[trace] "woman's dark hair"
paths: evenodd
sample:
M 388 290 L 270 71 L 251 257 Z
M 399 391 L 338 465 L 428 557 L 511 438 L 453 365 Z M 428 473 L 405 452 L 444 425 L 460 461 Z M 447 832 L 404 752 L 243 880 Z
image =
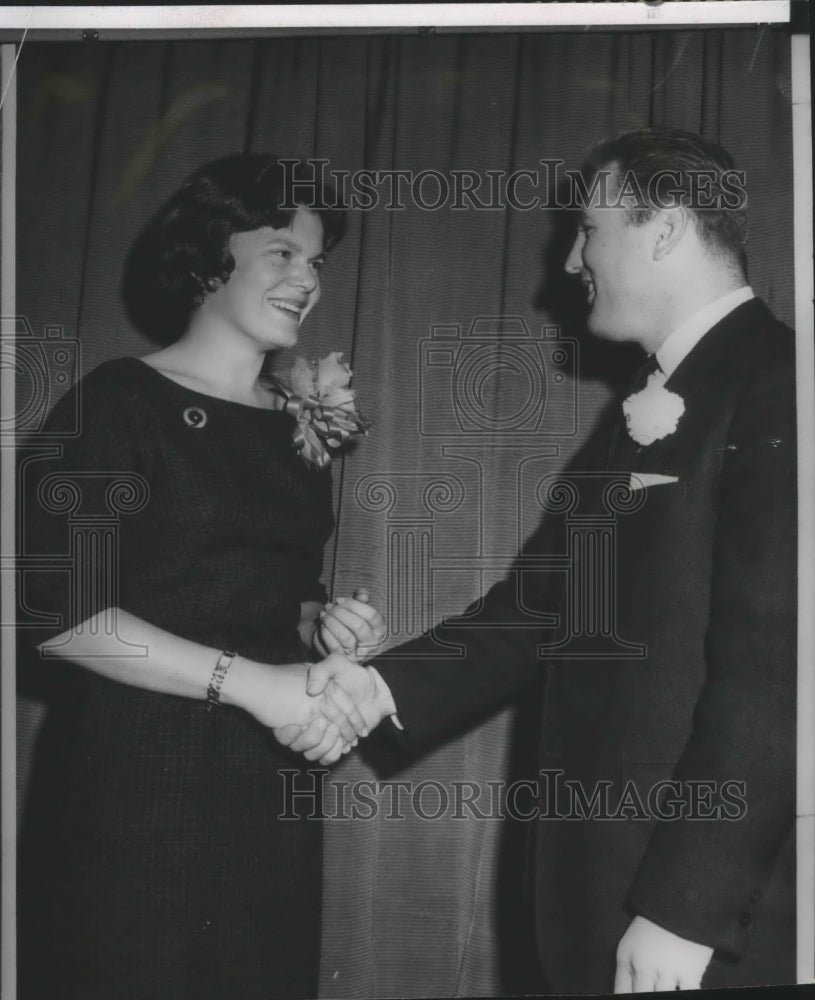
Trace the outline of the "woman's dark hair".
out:
M 136 242 L 126 264 L 123 285 L 123 297 L 131 320 L 151 339 L 167 345 L 182 335 L 191 315 L 208 294 L 227 281 L 236 264 L 228 245 L 232 235 L 268 226 L 278 229 L 289 227 L 299 207 L 318 214 L 323 226 L 324 250 L 329 251 L 342 237 L 345 230 L 345 211 L 337 206 L 335 192 L 322 182 L 319 164 L 255 153 L 233 154 L 205 165 L 188 178 L 156 214 Z

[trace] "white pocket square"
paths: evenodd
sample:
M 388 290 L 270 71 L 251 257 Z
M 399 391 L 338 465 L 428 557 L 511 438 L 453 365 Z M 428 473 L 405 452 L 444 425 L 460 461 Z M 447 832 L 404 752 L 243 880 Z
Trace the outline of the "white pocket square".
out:
M 648 473 L 640 472 L 638 473 L 631 473 L 630 482 L 630 489 L 633 491 L 640 490 L 651 486 L 675 483 L 679 481 L 677 476 L 664 475 L 655 473 Z

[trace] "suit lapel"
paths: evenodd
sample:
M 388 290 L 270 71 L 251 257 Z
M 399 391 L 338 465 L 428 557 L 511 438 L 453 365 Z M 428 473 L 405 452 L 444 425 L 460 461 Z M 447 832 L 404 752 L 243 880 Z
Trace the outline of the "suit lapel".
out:
M 716 384 L 738 378 L 741 373 L 749 370 L 749 361 L 740 342 L 747 331 L 775 322 L 770 312 L 761 300 L 753 299 L 739 306 L 708 331 L 687 355 L 666 382 L 666 388 L 693 402 L 694 406 L 702 404 Z M 716 398 L 709 402 L 715 407 Z
M 678 471 L 665 465 L 694 427 L 708 426 L 721 406 L 722 391 L 740 378 L 748 363 L 740 343 L 745 331 L 773 321 L 772 315 L 761 300 L 753 299 L 739 306 L 716 324 L 701 338 L 666 381 L 665 388 L 683 398 L 685 410 L 674 433 L 646 447 L 637 445 L 627 432 L 620 403 L 618 407 L 620 430 L 617 436 L 609 467 L 615 470 L 636 472 L 644 470 L 657 473 L 672 474 Z

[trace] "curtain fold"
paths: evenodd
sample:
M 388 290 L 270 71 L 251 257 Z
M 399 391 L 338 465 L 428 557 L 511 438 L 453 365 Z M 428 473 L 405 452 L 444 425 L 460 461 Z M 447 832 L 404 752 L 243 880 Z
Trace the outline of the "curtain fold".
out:
M 540 159 L 555 158 L 576 169 L 589 144 L 615 132 L 652 124 L 699 130 L 724 144 L 748 172 L 752 286 L 785 322 L 793 322 L 792 191 L 789 38 L 775 29 L 317 38 L 164 42 L 26 44 L 19 61 L 18 304 L 37 336 L 55 323 L 82 348 L 74 378 L 111 357 L 145 353 L 151 344 L 123 313 L 119 283 L 125 256 L 146 219 L 188 173 L 207 160 L 244 148 L 330 160 L 328 170 L 428 171 L 417 197 L 406 185 L 402 208 L 387 209 L 383 187 L 376 208 L 353 212 L 347 237 L 329 258 L 321 304 L 310 317 L 297 349 L 277 359 L 283 373 L 299 352 L 314 358 L 338 349 L 352 360 L 362 407 L 374 424 L 371 435 L 334 468 L 339 527 L 326 555 L 326 581 L 336 595 L 364 585 L 390 618 L 394 643 L 461 609 L 504 574 L 541 515 L 535 483 L 569 461 L 609 396 L 603 349 L 585 340 L 561 273 L 568 233 L 562 211 L 540 208 L 454 207 L 451 196 L 432 206 L 451 171 L 469 171 L 482 181 L 480 200 L 489 202 L 489 174 L 544 170 Z M 345 760 L 327 777 L 326 871 L 321 992 L 326 997 L 466 996 L 540 990 L 533 968 L 529 905 L 522 882 L 526 826 L 453 811 L 456 785 L 536 776 L 533 696 L 519 711 L 508 707 L 398 776 L 425 790 L 418 805 L 404 798 L 405 820 L 390 818 L 394 790 L 380 789 L 372 818 L 344 819 L 341 782 L 376 782 L 377 773 L 360 754 Z M 38 709 L 23 702 L 20 731 L 23 777 Z M 526 179 L 516 187 L 522 201 L 548 192 Z M 420 816 L 435 811 L 441 787 L 450 807 L 436 820 Z

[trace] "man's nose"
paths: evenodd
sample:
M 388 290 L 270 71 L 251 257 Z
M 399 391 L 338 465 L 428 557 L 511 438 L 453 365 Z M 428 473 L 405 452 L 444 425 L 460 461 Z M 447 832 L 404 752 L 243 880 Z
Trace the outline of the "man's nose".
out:
M 582 234 L 578 234 L 575 239 L 564 265 L 565 271 L 570 274 L 579 274 L 582 270 L 582 247 L 583 239 Z

